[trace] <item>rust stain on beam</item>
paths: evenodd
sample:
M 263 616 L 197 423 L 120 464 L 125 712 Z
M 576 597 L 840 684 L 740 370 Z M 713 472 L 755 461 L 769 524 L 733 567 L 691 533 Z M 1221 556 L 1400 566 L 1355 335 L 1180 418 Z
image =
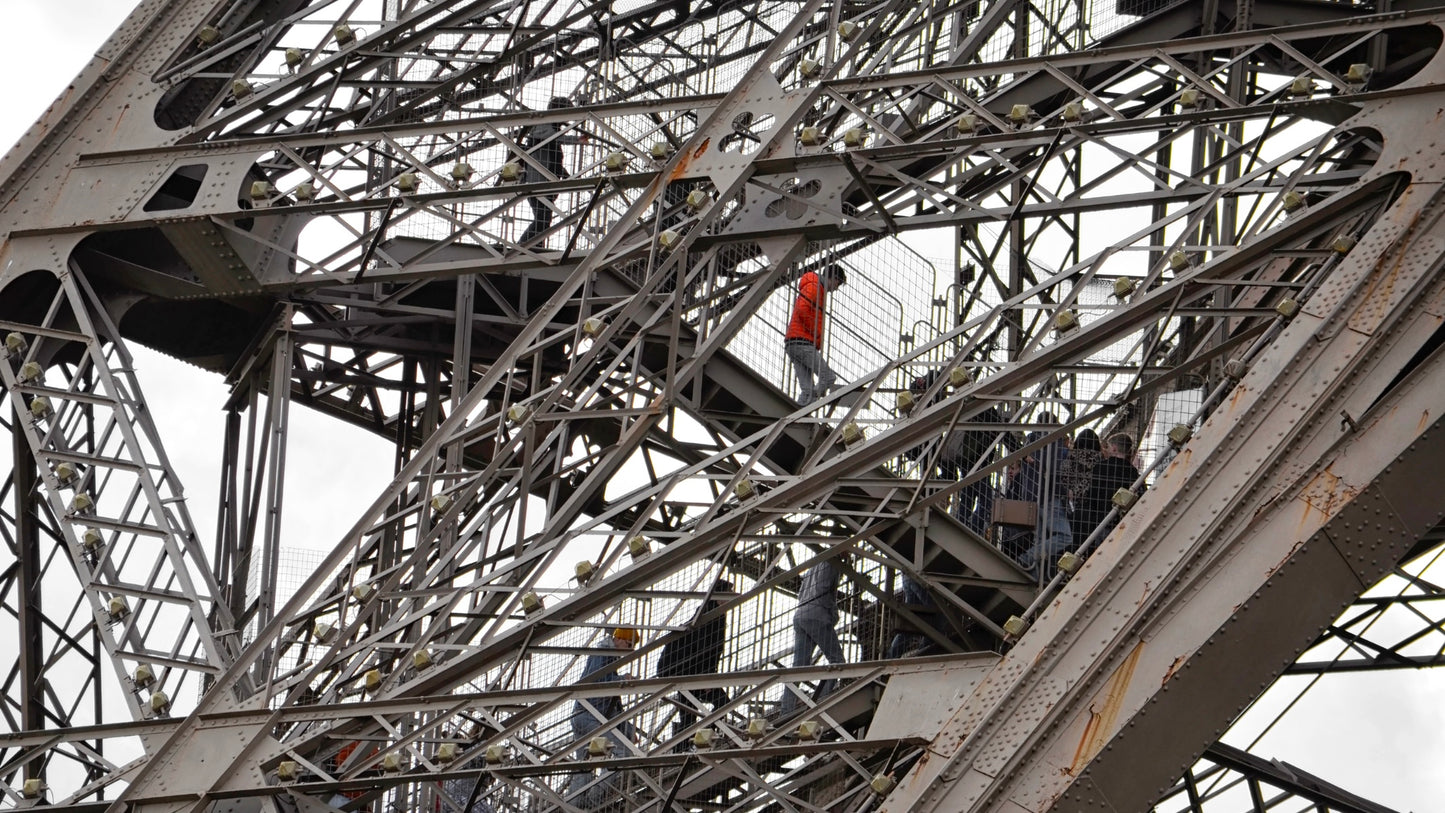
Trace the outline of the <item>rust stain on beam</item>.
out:
M 1140 640 L 1110 677 L 1103 689 L 1102 693 L 1090 706 L 1089 712 L 1090 716 L 1068 771 L 1069 775 L 1078 776 L 1086 765 L 1102 750 L 1112 733 L 1144 645 Z

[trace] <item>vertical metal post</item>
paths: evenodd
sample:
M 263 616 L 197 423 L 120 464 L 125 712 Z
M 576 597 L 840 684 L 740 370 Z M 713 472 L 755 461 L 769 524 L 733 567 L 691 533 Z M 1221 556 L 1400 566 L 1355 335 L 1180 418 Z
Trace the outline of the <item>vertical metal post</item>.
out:
M 15 544 L 19 573 L 17 596 L 17 607 L 20 636 L 19 655 L 21 726 L 24 730 L 40 730 L 44 728 L 44 665 L 42 626 L 41 557 L 38 520 L 39 501 L 35 499 L 38 477 L 35 462 L 23 432 L 16 431 L 11 433 L 13 456 L 12 482 L 15 502 Z M 44 763 L 30 762 L 25 765 L 25 778 L 41 778 Z M 25 420 L 24 416 L 17 416 L 15 420 Z
M 274 617 L 279 566 L 279 549 L 284 497 L 287 435 L 289 420 L 292 335 L 289 328 L 291 318 L 289 311 L 281 317 L 281 328 L 277 332 L 272 351 L 269 388 L 267 393 L 266 448 L 266 496 L 260 509 L 263 514 L 261 546 L 262 557 L 258 590 L 257 625 L 264 626 Z

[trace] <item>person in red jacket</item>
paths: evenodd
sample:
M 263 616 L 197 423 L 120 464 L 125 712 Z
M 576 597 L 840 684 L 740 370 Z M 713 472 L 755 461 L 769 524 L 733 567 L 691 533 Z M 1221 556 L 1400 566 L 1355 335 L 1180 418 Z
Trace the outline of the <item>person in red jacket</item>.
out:
M 802 276 L 785 337 L 785 352 L 792 362 L 799 384 L 799 404 L 805 407 L 816 398 L 825 395 L 836 381 L 836 374 L 824 359 L 822 351 L 827 293 L 846 284 L 846 274 L 840 266 L 833 264 L 823 269 L 821 273 L 810 271 Z

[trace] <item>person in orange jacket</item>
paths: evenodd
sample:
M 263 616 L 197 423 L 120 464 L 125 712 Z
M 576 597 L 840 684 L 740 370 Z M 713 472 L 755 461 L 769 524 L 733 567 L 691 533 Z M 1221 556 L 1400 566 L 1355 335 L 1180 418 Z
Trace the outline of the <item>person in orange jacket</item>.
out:
M 799 404 L 805 407 L 816 398 L 825 395 L 836 381 L 836 373 L 827 363 L 822 354 L 827 293 L 846 284 L 846 274 L 840 266 L 832 263 L 820 272 L 808 271 L 800 279 L 798 295 L 794 303 L 784 343 L 787 356 L 792 361 L 799 385 Z

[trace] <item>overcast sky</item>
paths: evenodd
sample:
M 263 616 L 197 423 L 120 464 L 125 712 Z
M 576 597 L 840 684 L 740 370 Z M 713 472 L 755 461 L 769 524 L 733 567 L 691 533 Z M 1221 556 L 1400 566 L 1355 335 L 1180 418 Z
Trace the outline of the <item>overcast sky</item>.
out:
M 1445 668 L 1427 671 L 1332 677 L 1320 682 L 1254 751 L 1261 756 L 1287 761 L 1376 802 L 1419 813 L 1445 808 Z M 0 0 L 0 29 L 7 33 L 0 57 L 0 145 L 11 145 L 64 87 L 135 3 L 131 0 Z M 289 459 L 295 468 L 288 475 L 288 505 L 306 504 L 307 511 L 288 511 L 285 522 L 286 538 L 291 544 L 320 548 L 336 543 L 359 511 L 388 480 L 389 454 L 376 439 L 312 419 L 305 410 L 297 410 Z M 225 394 L 219 379 L 139 350 L 136 362 L 167 448 L 188 489 L 189 503 L 202 538 L 210 541 L 214 531 L 215 480 L 222 425 L 220 404 Z M 1246 746 L 1263 723 L 1252 722 L 1227 738 L 1233 745 Z M 1286 681 L 1271 697 L 1268 705 L 1279 707 L 1303 681 Z

